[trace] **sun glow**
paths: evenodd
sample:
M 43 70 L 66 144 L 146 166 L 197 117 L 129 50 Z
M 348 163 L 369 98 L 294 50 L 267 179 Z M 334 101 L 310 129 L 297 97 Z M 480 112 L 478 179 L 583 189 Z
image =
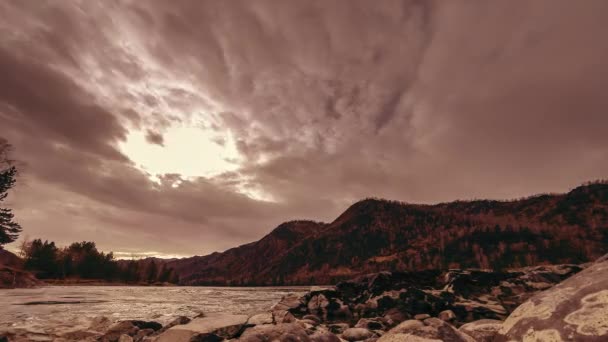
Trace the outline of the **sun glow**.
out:
M 198 177 L 212 177 L 221 173 L 236 170 L 239 166 L 241 158 L 230 135 L 222 136 L 213 131 L 196 127 L 178 126 L 167 129 L 163 135 L 164 139 L 163 146 L 153 144 L 147 141 L 143 131 L 130 131 L 126 141 L 120 145 L 121 150 L 141 169 L 151 174 L 153 178 L 158 175 L 167 174 L 180 174 L 183 178 Z

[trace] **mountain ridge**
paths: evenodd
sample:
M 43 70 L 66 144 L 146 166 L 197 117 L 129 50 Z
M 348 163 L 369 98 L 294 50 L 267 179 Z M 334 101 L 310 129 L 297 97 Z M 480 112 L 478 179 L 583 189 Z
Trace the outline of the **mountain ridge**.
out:
M 260 240 L 232 248 L 224 252 L 175 260 L 166 263 L 180 275 L 180 283 L 187 285 L 274 285 L 327 284 L 366 273 L 382 271 L 407 271 L 472 267 L 497 269 L 555 263 L 579 263 L 592 260 L 608 252 L 608 184 L 605 180 L 583 184 L 564 194 L 541 194 L 514 200 L 479 200 L 446 202 L 435 204 L 414 204 L 375 198 L 368 198 L 355 202 L 330 223 L 301 220 L 289 221 L 281 224 Z

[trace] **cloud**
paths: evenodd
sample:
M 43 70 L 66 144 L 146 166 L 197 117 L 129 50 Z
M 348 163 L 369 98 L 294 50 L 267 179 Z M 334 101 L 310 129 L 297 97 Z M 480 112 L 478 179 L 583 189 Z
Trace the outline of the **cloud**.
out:
M 0 120 L 0 135 L 15 145 L 15 156 L 25 164 L 14 204 L 27 232 L 62 241 L 98 239 L 101 247 L 131 253 L 204 254 L 258 238 L 284 220 L 295 218 L 331 220 L 356 199 L 373 196 L 427 203 L 465 198 L 511 198 L 533 193 L 563 191 L 584 181 L 608 175 L 607 99 L 602 92 L 608 85 L 608 43 L 604 38 L 608 10 L 606 1 L 471 2 L 467 1 L 322 1 L 290 2 L 270 1 L 120 1 L 114 3 L 56 2 L 40 6 L 25 2 L 0 3 L 6 18 L 0 25 Z M 149 143 L 169 148 L 169 131 L 174 127 L 196 127 L 212 138 L 185 144 L 180 148 L 194 158 L 204 158 L 204 143 L 221 148 L 234 145 L 239 157 L 229 161 L 235 167 L 217 175 L 148 174 L 133 154 L 126 155 L 120 147 L 132 132 L 140 132 Z
M 145 137 L 146 141 L 150 143 L 151 144 L 155 144 L 161 146 L 165 145 L 164 144 L 164 139 L 162 134 L 149 130 L 147 130 L 146 133 Z

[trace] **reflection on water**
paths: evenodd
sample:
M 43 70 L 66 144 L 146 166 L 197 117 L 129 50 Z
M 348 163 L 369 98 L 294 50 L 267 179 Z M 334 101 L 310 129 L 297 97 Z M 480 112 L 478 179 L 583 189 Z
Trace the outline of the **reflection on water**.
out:
M 54 286 L 35 289 L 22 289 L 0 290 L 0 332 L 25 330 L 32 333 L 53 334 L 87 328 L 95 317 L 104 316 L 116 321 L 127 319 L 154 320 L 164 325 L 178 316 L 186 316 L 193 317 L 201 313 L 223 312 L 228 313 L 253 313 L 267 310 L 289 292 L 303 294 L 310 289 L 306 287 L 229 288 L 209 287 L 150 287 Z

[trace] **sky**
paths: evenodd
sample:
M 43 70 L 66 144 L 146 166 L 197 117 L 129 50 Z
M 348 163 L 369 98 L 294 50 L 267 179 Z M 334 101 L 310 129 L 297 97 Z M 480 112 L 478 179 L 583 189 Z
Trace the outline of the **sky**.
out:
M 12 154 L 20 170 L 18 184 L 5 204 L 13 208 L 26 237 L 52 240 L 60 245 L 91 239 L 104 251 L 114 251 L 118 257 L 153 255 L 164 257 L 203 255 L 259 239 L 283 221 L 297 219 L 331 221 L 356 200 L 372 196 L 417 203 L 432 203 L 475 198 L 510 199 L 537 193 L 564 192 L 585 181 L 608 177 L 608 0 L 383 1 L 331 0 L 314 1 L 246 0 L 224 1 L 178 0 L 46 1 L 0 1 L 0 136 L 14 146 Z

